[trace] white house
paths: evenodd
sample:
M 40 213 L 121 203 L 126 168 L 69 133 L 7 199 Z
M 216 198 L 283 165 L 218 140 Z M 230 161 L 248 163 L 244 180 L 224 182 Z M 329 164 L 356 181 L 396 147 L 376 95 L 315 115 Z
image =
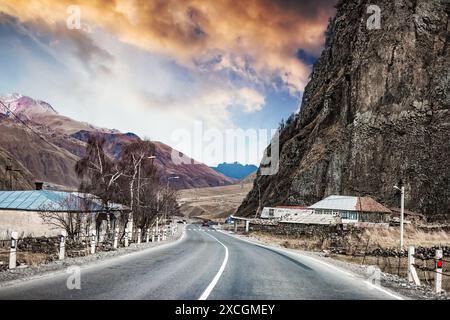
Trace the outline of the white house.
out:
M 346 196 L 336 195 L 332 195 L 328 197 L 308 207 L 308 208 L 313 210 L 317 214 L 325 214 L 339 216 L 342 218 L 342 223 L 356 223 L 360 222 L 375 223 L 387 223 L 390 219 L 391 210 L 385 207 L 370 197 Z

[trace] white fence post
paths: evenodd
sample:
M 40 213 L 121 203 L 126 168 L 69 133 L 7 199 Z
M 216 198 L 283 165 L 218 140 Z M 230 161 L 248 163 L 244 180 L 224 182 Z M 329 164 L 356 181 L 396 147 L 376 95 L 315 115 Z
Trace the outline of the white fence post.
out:
M 18 233 L 14 231 L 12 232 L 11 233 L 11 243 L 10 252 L 9 265 L 9 269 L 13 269 L 16 268 L 16 255 L 18 240 Z
M 96 231 L 97 230 L 93 229 L 91 231 L 91 254 L 95 254 L 96 246 Z
M 441 293 L 442 291 L 442 272 L 443 264 L 442 260 L 443 256 L 443 250 L 439 249 L 437 250 L 436 251 L 436 256 L 435 254 L 436 264 L 435 283 L 435 292 L 437 293 Z
M 114 234 L 114 241 L 113 246 L 116 250 L 118 246 L 119 231 L 119 228 L 116 228 Z
M 164 226 L 162 230 L 162 240 L 165 241 L 166 239 L 166 234 L 167 230 L 165 226 Z
M 160 242 L 161 240 L 161 235 L 160 230 L 161 229 L 157 228 L 157 242 Z
M 125 247 L 128 247 L 129 243 L 129 232 L 128 228 L 125 228 Z
M 59 260 L 64 260 L 65 258 L 65 245 L 67 234 L 66 230 L 62 230 L 61 232 L 60 239 L 60 245 L 59 256 Z
M 155 228 L 153 228 L 152 233 L 152 242 L 155 242 Z
M 245 232 L 248 233 L 249 231 L 249 225 L 250 221 L 246 220 L 245 223 Z
M 408 249 L 408 270 L 407 268 L 408 280 L 409 282 L 413 282 L 417 285 L 420 285 L 420 280 L 418 276 L 414 265 L 415 263 L 415 258 L 414 256 L 415 252 L 415 248 L 414 246 L 410 246 Z
M 150 229 L 147 229 L 146 232 L 146 243 L 150 242 L 149 241 L 150 233 Z
M 138 236 L 137 243 L 139 246 L 141 243 L 141 239 L 142 231 L 140 227 L 138 230 L 137 238 Z

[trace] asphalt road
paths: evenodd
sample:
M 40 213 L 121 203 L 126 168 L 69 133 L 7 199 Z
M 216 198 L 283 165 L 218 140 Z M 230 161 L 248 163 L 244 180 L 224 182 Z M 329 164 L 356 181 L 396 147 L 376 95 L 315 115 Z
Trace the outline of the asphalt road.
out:
M 170 299 L 217 299 L 221 300 L 258 299 L 392 299 L 396 297 L 384 290 L 369 285 L 362 279 L 311 257 L 292 253 L 279 249 L 259 246 L 211 229 L 188 224 L 183 238 L 175 243 L 145 250 L 137 253 L 111 259 L 92 265 L 82 267 L 80 271 L 81 288 L 69 290 L 67 286 L 68 274 L 60 272 L 38 279 L 26 281 L 12 286 L 0 288 L 0 299 Z

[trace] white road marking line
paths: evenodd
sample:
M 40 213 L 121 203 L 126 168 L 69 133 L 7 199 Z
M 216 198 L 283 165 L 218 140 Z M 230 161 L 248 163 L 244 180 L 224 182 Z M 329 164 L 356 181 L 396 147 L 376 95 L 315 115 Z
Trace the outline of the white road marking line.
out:
M 348 276 L 353 278 L 357 278 L 355 275 L 341 269 L 333 265 L 313 257 L 305 255 L 295 252 L 293 252 L 279 248 L 273 247 L 258 243 L 232 235 L 226 233 L 220 230 L 221 233 L 226 234 L 242 241 L 273 250 L 275 250 L 291 254 L 297 255 L 303 258 L 309 258 L 309 259 L 319 263 L 337 271 L 343 273 Z M 404 300 L 404 298 L 383 288 L 372 283 L 368 280 L 362 281 L 375 289 L 376 289 L 398 300 Z
M 216 285 L 220 278 L 222 274 L 223 273 L 228 261 L 228 255 L 229 257 L 228 249 L 222 242 L 212 235 L 206 234 L 210 237 L 214 239 L 222 245 L 225 249 L 225 256 L 222 264 L 219 270 L 211 282 L 201 295 L 198 300 L 206 300 Z

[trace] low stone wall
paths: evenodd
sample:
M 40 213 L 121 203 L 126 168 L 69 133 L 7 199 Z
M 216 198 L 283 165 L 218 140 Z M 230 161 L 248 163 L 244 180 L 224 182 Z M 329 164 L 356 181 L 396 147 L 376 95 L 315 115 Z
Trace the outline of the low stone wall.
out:
M 269 232 L 276 235 L 284 235 L 296 237 L 301 236 L 321 236 L 330 237 L 334 234 L 342 234 L 342 225 L 327 225 L 311 224 L 289 223 L 279 222 L 275 224 L 254 224 L 250 223 L 250 231 L 258 231 Z
M 427 247 L 423 247 L 419 246 L 415 248 L 415 257 L 419 259 L 435 259 L 435 254 L 437 249 L 443 249 L 443 257 L 450 257 L 450 247 L 448 246 L 438 247 L 440 246 Z M 408 255 L 407 250 L 402 250 L 395 248 L 377 248 L 366 253 L 366 255 L 372 256 L 395 257 L 407 257 Z

